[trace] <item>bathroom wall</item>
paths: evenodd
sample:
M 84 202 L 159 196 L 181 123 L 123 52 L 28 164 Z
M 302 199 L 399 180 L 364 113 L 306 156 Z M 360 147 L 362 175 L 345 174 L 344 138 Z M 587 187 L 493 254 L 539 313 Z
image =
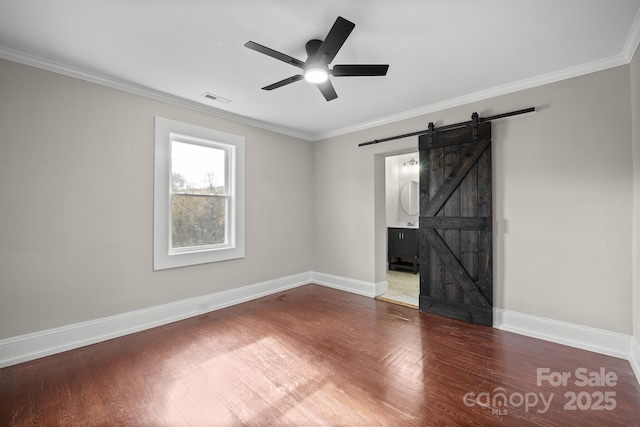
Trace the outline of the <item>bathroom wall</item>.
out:
M 401 208 L 401 191 L 404 185 L 411 181 L 419 181 L 419 164 L 411 165 L 404 165 L 412 159 L 419 162 L 419 152 L 414 152 L 385 158 L 385 171 L 386 183 L 385 187 L 386 193 L 386 212 L 387 226 L 407 225 L 408 222 L 417 223 L 419 219 L 419 214 L 413 215 L 409 215 Z

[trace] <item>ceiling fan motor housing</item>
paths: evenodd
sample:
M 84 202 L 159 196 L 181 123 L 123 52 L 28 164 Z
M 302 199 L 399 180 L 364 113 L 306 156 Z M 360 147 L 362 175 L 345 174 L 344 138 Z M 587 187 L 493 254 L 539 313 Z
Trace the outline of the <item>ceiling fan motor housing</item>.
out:
M 322 44 L 322 40 L 315 39 L 311 39 L 313 40 L 310 40 L 306 43 L 305 47 L 307 54 L 307 61 L 308 61 L 315 56 L 318 50 Z
M 305 62 L 299 60 L 288 55 L 251 41 L 245 43 L 246 47 L 299 68 L 303 70 L 303 74 L 298 74 L 261 88 L 269 91 L 304 79 L 315 84 L 328 102 L 338 97 L 328 76 L 341 77 L 376 76 L 383 76 L 387 74 L 388 64 L 362 64 L 336 65 L 330 70 L 329 65 L 332 61 L 356 25 L 339 16 L 328 33 L 324 40 L 314 39 L 308 41 L 305 46 L 308 57 Z

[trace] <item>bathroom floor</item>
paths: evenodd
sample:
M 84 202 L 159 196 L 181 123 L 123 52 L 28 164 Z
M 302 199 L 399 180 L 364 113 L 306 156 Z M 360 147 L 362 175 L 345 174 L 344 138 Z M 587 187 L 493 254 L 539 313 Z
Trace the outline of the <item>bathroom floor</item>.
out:
M 378 299 L 389 302 L 396 303 L 414 308 L 418 308 L 419 302 L 419 274 L 414 274 L 410 272 L 392 270 L 387 271 L 388 292 L 377 297 Z

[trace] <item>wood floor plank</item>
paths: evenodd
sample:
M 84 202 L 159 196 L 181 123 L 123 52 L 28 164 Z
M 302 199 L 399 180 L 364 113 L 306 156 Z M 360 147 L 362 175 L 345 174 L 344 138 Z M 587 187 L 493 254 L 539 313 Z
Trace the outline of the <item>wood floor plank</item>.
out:
M 640 388 L 627 361 L 425 313 L 405 307 L 316 285 L 309 285 L 160 327 L 0 370 L 0 425 L 16 426 L 39 425 L 138 425 L 143 426 L 222 425 L 338 425 L 395 426 L 452 425 L 640 426 Z M 614 386 L 578 386 L 574 380 L 579 367 L 591 374 L 603 370 L 618 377 Z M 538 383 L 537 369 L 571 373 L 572 377 L 564 386 Z M 590 408 L 601 392 L 613 393 L 614 410 Z M 566 409 L 569 399 L 564 393 L 575 394 L 583 408 Z M 499 398 L 502 394 L 508 399 L 505 405 Z M 549 400 L 545 408 L 540 399 Z

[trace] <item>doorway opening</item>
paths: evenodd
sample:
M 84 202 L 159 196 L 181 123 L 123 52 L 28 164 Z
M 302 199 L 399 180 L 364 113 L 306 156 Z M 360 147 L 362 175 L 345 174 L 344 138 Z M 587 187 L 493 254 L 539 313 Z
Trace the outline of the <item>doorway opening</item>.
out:
M 386 276 L 388 287 L 387 292 L 377 297 L 378 299 L 418 309 L 420 282 L 418 260 L 419 189 L 419 153 L 417 151 L 404 154 L 385 157 L 385 199 L 387 236 L 386 261 L 387 265 Z

